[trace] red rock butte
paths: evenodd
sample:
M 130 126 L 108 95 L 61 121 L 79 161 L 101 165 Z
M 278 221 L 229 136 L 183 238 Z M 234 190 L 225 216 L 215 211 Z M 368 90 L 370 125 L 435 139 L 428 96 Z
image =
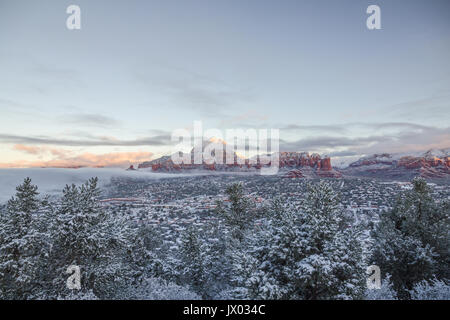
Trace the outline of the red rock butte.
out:
M 322 177 L 337 178 L 343 176 L 339 172 L 333 169 L 331 165 L 331 159 L 326 156 L 323 158 L 318 154 L 311 154 L 304 152 L 279 152 L 279 169 L 291 170 L 286 175 L 286 177 L 296 178 L 315 177 Z M 170 156 L 166 156 L 150 161 L 139 164 L 138 169 L 150 168 L 156 172 L 177 172 L 196 169 L 200 170 L 221 171 L 248 171 L 261 169 L 264 166 L 269 167 L 271 163 L 263 165 L 260 162 L 258 157 L 256 161 L 239 157 L 235 152 L 233 156 L 234 160 L 233 164 L 226 164 L 226 153 L 223 154 L 225 164 L 208 164 L 203 161 L 201 164 L 193 164 L 194 154 L 191 150 L 191 164 L 175 164 Z M 182 156 L 181 152 L 179 155 Z

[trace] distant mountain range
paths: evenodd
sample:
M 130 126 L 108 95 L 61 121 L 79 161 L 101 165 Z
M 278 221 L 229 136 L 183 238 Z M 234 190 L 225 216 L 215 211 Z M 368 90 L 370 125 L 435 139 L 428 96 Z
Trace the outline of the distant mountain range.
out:
M 324 177 L 337 178 L 343 175 L 332 168 L 330 158 L 326 156 L 322 157 L 318 154 L 311 154 L 304 152 L 280 152 L 278 156 L 279 158 L 279 168 L 289 177 L 303 177 L 307 178 Z M 243 159 L 235 153 L 233 156 L 234 160 L 233 164 L 207 164 L 204 162 L 201 164 L 174 164 L 170 156 L 166 156 L 150 161 L 139 164 L 138 168 L 141 169 L 151 168 L 154 172 L 177 172 L 197 170 L 244 172 L 256 171 L 264 167 L 269 167 L 272 163 L 265 164 L 261 164 L 258 159 Z M 194 154 L 191 150 L 191 163 L 193 163 Z M 226 163 L 226 154 L 224 151 L 224 163 Z M 241 162 L 237 161 L 240 157 Z
M 139 164 L 138 168 L 143 169 L 150 168 L 154 171 L 159 172 L 176 172 L 198 170 L 244 172 L 256 171 L 262 168 L 271 166 L 271 162 L 263 164 L 258 157 L 247 159 L 234 152 L 231 156 L 226 153 L 226 142 L 222 141 L 215 141 L 223 144 L 223 164 L 208 164 L 203 161 L 201 164 L 193 164 L 194 162 L 196 148 L 193 148 L 188 156 L 191 160 L 191 164 L 175 164 L 172 160 L 172 156 L 166 156 L 150 161 Z M 336 178 L 342 175 L 331 167 L 331 158 L 326 156 L 322 157 L 318 154 L 311 154 L 304 152 L 278 152 L 279 167 L 284 173 L 289 172 L 286 176 L 295 177 L 306 177 L 310 178 L 317 177 L 332 177 Z M 212 141 L 204 141 L 200 150 L 204 150 Z M 227 162 L 227 157 L 235 160 L 231 163 Z M 185 154 L 179 152 L 180 157 Z
M 381 178 L 405 178 L 409 179 L 415 176 L 421 176 L 427 178 L 450 178 L 450 159 L 449 154 L 450 149 L 441 149 L 439 150 L 430 150 L 424 153 L 408 154 L 392 154 L 384 153 L 362 158 L 352 163 L 348 167 L 339 170 L 345 175 L 352 176 L 361 176 Z
M 318 154 L 310 154 L 306 152 L 279 152 L 279 166 L 281 174 L 288 178 L 318 178 L 322 177 L 333 178 L 339 178 L 343 176 L 349 176 L 396 179 L 410 179 L 416 176 L 421 176 L 427 178 L 445 179 L 450 177 L 450 149 L 442 149 L 438 150 L 430 150 L 424 153 L 409 154 L 391 154 L 385 153 L 364 157 L 350 164 L 344 168 L 334 169 L 331 164 L 331 159 L 327 156 L 322 157 Z M 264 166 L 257 161 L 252 162 L 248 159 L 244 159 L 234 152 L 233 157 L 235 163 L 229 164 L 180 164 L 174 164 L 170 156 L 166 156 L 150 161 L 139 164 L 138 169 L 150 169 L 156 172 L 183 172 L 195 170 L 222 171 L 256 171 Z M 194 153 L 194 148 L 190 154 L 193 163 Z M 224 163 L 227 155 L 224 151 Z

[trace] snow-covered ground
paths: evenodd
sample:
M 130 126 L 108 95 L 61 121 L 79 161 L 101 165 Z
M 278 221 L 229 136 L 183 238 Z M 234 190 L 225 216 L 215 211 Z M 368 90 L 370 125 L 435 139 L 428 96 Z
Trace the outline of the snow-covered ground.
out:
M 358 155 L 359 156 L 355 156 L 337 157 L 331 157 L 331 164 L 333 168 L 338 169 L 342 169 L 346 168 L 352 163 L 360 159 L 362 157 Z
M 66 184 L 80 184 L 92 177 L 98 177 L 100 186 L 109 183 L 112 177 L 146 178 L 151 179 L 167 178 L 169 177 L 173 178 L 180 177 L 180 175 L 161 173 L 154 173 L 150 171 L 127 171 L 122 169 L 110 168 L 92 168 L 70 169 L 44 168 L 29 168 L 25 169 L 0 169 L 0 204 L 6 201 L 15 194 L 15 187 L 21 184 L 24 178 L 31 177 L 33 184 L 37 185 L 41 194 L 56 194 L 60 193 Z

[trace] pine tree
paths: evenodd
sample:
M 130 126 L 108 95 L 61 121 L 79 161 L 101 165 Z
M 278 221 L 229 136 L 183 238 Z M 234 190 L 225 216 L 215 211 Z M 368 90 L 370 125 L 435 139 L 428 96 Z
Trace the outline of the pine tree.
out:
M 79 266 L 81 270 L 81 281 L 83 293 L 91 291 L 100 298 L 112 298 L 120 287 L 126 285 L 129 269 L 123 267 L 125 254 L 128 243 L 126 237 L 128 230 L 128 224 L 123 217 L 110 215 L 101 206 L 99 200 L 100 191 L 97 186 L 98 178 L 92 178 L 80 187 L 73 185 L 64 187 L 60 209 L 56 211 L 54 223 L 51 228 L 54 239 L 50 260 L 54 277 L 53 286 L 55 295 L 60 297 L 71 293 L 66 287 L 67 276 L 65 272 L 68 266 L 73 265 Z
M 344 299 L 359 298 L 363 295 L 365 265 L 363 257 L 364 255 L 360 237 L 360 230 L 356 227 L 351 227 L 339 204 L 340 199 L 338 194 L 334 192 L 330 184 L 322 181 L 314 186 L 310 186 L 306 200 L 303 205 L 302 232 L 306 237 L 305 242 L 306 248 L 305 252 L 307 256 L 300 263 L 301 274 L 300 281 L 304 283 L 301 295 L 304 299 L 328 299 L 333 298 Z
M 154 227 L 145 225 L 130 229 L 126 239 L 130 244 L 127 248 L 125 259 L 125 262 L 130 271 L 130 284 L 138 286 L 151 277 L 158 277 L 165 276 L 165 261 L 164 257 L 160 257 L 154 249 L 162 247 L 162 241 L 160 233 Z
M 412 181 L 413 189 L 400 197 L 392 211 L 381 214 L 380 221 L 372 235 L 374 240 L 372 259 L 373 263 L 379 266 L 383 272 L 391 274 L 393 286 L 401 299 L 408 299 L 415 284 L 423 280 L 429 280 L 435 277 L 439 280 L 449 278 L 448 266 L 450 261 L 450 254 L 448 250 L 450 238 L 448 233 L 449 227 L 449 216 L 448 203 L 438 203 L 433 200 L 426 182 L 423 178 L 416 178 Z
M 450 286 L 447 281 L 438 280 L 434 279 L 430 281 L 424 280 L 415 284 L 413 288 L 410 292 L 411 300 L 450 300 Z
M 288 210 L 284 212 L 280 210 L 268 220 L 254 236 L 249 238 L 248 250 L 237 256 L 235 266 L 237 275 L 236 280 L 246 291 L 250 298 L 269 299 L 346 299 L 361 298 L 364 291 L 364 257 L 358 230 L 347 225 L 339 205 L 339 200 L 338 196 L 327 183 L 322 182 L 310 187 L 302 208 L 293 212 Z M 277 215 L 277 219 L 272 218 Z
M 245 232 L 251 224 L 255 217 L 256 213 L 254 208 L 245 194 L 242 184 L 236 183 L 227 187 L 226 192 L 230 205 L 226 207 L 223 203 L 219 202 L 216 210 L 220 217 L 224 218 L 225 224 L 233 238 L 238 241 L 242 241 Z
M 150 277 L 146 279 L 138 286 L 133 286 L 126 289 L 119 293 L 118 297 L 122 300 L 199 300 L 202 298 L 185 286 L 181 286 L 174 283 L 163 280 L 164 279 Z
M 7 205 L 8 211 L 20 212 L 24 213 L 24 219 L 28 219 L 31 220 L 30 214 L 39 208 L 40 201 L 37 197 L 39 194 L 37 190 L 39 188 L 35 185 L 33 185 L 31 179 L 27 176 L 22 184 L 16 187 L 16 195 L 9 200 Z M 24 220 L 23 223 L 28 225 L 29 221 Z
M 222 297 L 222 293 L 230 289 L 232 277 L 232 266 L 230 253 L 229 251 L 232 247 L 230 243 L 229 235 L 223 232 L 224 226 L 220 220 L 216 220 L 216 221 L 206 224 L 203 230 L 203 243 L 202 247 L 203 259 L 203 267 L 205 271 L 205 296 L 209 299 L 217 299 Z
M 37 295 L 41 288 L 39 280 L 45 260 L 48 255 L 50 245 L 48 236 L 40 230 L 39 219 L 43 219 L 41 215 L 38 211 L 42 205 L 38 197 L 37 186 L 31 184 L 31 178 L 26 178 L 22 184 L 16 188 L 16 195 L 8 201 L 6 212 L 1 213 L 0 222 L 2 227 L 0 230 L 0 298 L 5 299 L 31 299 Z
M 181 282 L 190 285 L 193 291 L 205 297 L 205 289 L 206 277 L 204 265 L 204 245 L 197 232 L 193 228 L 189 228 L 182 234 L 181 241 L 180 255 L 181 277 Z

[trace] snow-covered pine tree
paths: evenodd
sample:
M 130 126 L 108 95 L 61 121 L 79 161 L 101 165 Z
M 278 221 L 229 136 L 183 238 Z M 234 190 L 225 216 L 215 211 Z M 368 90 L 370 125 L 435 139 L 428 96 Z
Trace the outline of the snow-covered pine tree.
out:
M 119 294 L 118 298 L 125 300 L 195 300 L 199 300 L 202 298 L 198 295 L 185 286 L 181 286 L 171 282 L 169 282 L 159 278 L 148 278 L 143 281 L 139 286 L 135 287 L 136 286 L 130 287 Z
M 127 248 L 124 258 L 126 266 L 129 270 L 130 275 L 129 279 L 132 286 L 139 286 L 150 277 L 158 277 L 165 276 L 165 265 L 166 265 L 164 257 L 161 257 L 155 249 L 162 247 L 162 240 L 160 232 L 152 226 L 146 225 L 141 225 L 134 228 L 130 228 L 127 237 L 129 245 Z
M 108 214 L 101 206 L 99 200 L 100 191 L 97 186 L 98 178 L 92 178 L 80 187 L 73 185 L 64 187 L 60 208 L 56 212 L 52 230 L 54 241 L 50 257 L 52 269 L 51 271 L 54 275 L 53 288 L 53 296 L 60 297 L 71 294 L 70 290 L 66 287 L 66 280 L 68 276 L 66 272 L 68 266 L 73 265 L 79 266 L 81 270 L 81 287 L 83 292 L 92 292 L 101 299 L 112 298 L 121 287 L 125 286 L 129 278 L 129 269 L 123 267 L 123 261 L 128 243 L 126 237 L 128 230 L 128 224 L 124 217 Z
M 238 241 L 242 241 L 246 229 L 250 226 L 256 215 L 256 211 L 244 193 L 243 185 L 240 183 L 235 183 L 229 186 L 228 186 L 225 192 L 228 197 L 230 205 L 228 206 L 221 202 L 218 203 L 216 210 L 220 217 L 224 219 L 225 225 L 229 230 L 232 237 Z
M 435 277 L 440 280 L 449 278 L 449 270 L 450 254 L 448 250 L 450 239 L 448 231 L 450 214 L 448 203 L 444 202 L 435 202 L 432 198 L 426 182 L 423 178 L 416 178 L 412 181 L 413 189 L 401 195 L 392 211 L 383 213 L 380 217 L 380 221 L 372 235 L 373 239 L 373 247 L 372 262 L 381 268 L 382 272 L 390 273 L 394 288 L 398 293 L 399 298 L 408 299 L 415 284 L 423 280 L 429 280 Z
M 255 220 L 261 218 L 269 213 L 265 208 L 258 208 L 250 200 L 245 193 L 242 183 L 235 183 L 230 185 L 226 188 L 225 193 L 228 197 L 228 203 L 218 202 L 216 210 L 220 219 L 208 230 L 214 230 L 215 234 L 216 242 L 208 244 L 204 249 L 209 251 L 205 255 L 209 262 L 208 271 L 209 282 L 208 287 L 212 287 L 217 288 L 213 296 L 220 299 L 231 298 L 239 298 L 246 299 L 249 295 L 244 287 L 235 288 L 235 285 L 241 285 L 245 278 L 243 269 L 248 267 L 243 259 L 251 257 L 246 251 L 249 247 L 250 240 L 253 240 L 252 234 L 255 229 Z M 213 276 L 221 281 L 219 285 L 213 283 Z M 244 265 L 238 266 L 241 262 Z
M 0 220 L 0 299 L 31 299 L 36 297 L 40 292 L 42 288 L 40 281 L 41 276 L 50 247 L 49 237 L 39 227 L 39 219 L 43 219 L 39 210 L 41 206 L 41 202 L 38 198 L 37 186 L 33 185 L 30 178 L 26 178 L 22 184 L 16 188 L 16 195 L 8 201 L 6 211 L 1 213 Z
M 15 197 L 13 197 L 9 200 L 7 205 L 8 211 L 21 212 L 23 213 L 22 218 L 27 220 L 22 221 L 26 224 L 31 220 L 31 213 L 35 211 L 39 208 L 40 202 L 38 198 L 39 193 L 37 186 L 32 184 L 31 178 L 27 177 L 22 184 L 16 187 L 16 192 Z
M 366 267 L 359 229 L 349 224 L 340 205 L 340 198 L 329 183 L 322 181 L 309 187 L 307 196 L 302 207 L 301 222 L 301 235 L 305 236 L 302 242 L 303 256 L 297 265 L 297 273 L 300 289 L 298 293 L 302 299 L 353 299 L 362 297 L 365 284 L 365 267 Z
M 293 271 L 300 252 L 300 247 L 298 233 L 294 220 L 289 219 L 288 215 L 280 214 L 278 220 L 273 220 L 265 221 L 260 230 L 254 230 L 254 233 L 248 233 L 245 239 L 245 243 L 241 247 L 230 252 L 231 260 L 234 267 L 234 278 L 235 288 L 232 293 L 234 298 L 243 299 L 287 299 L 291 298 L 291 294 L 295 289 L 295 281 Z
M 434 279 L 429 281 L 424 280 L 414 285 L 413 290 L 410 291 L 410 295 L 412 300 L 450 300 L 450 286 L 446 281 Z
M 182 234 L 181 239 L 179 265 L 181 269 L 180 276 L 181 283 L 189 285 L 192 289 L 195 292 L 202 296 L 205 296 L 205 290 L 206 276 L 204 268 L 204 244 L 195 229 L 191 227 Z
M 276 213 L 277 219 L 269 219 L 253 237 L 249 237 L 249 243 L 247 252 L 237 256 L 235 267 L 238 281 L 242 287 L 246 289 L 249 298 L 276 299 L 346 299 L 361 298 L 364 291 L 365 278 L 364 273 L 365 268 L 364 257 L 358 230 L 347 224 L 339 204 L 339 198 L 328 183 L 321 182 L 310 187 L 303 206 L 294 212 L 288 211 Z
M 223 298 L 221 293 L 229 289 L 231 285 L 232 271 L 232 265 L 229 254 L 230 242 L 229 235 L 223 232 L 224 227 L 222 221 L 216 220 L 205 225 L 203 236 L 203 244 L 202 248 L 203 252 L 203 265 L 205 272 L 205 293 L 208 298 L 215 299 Z

